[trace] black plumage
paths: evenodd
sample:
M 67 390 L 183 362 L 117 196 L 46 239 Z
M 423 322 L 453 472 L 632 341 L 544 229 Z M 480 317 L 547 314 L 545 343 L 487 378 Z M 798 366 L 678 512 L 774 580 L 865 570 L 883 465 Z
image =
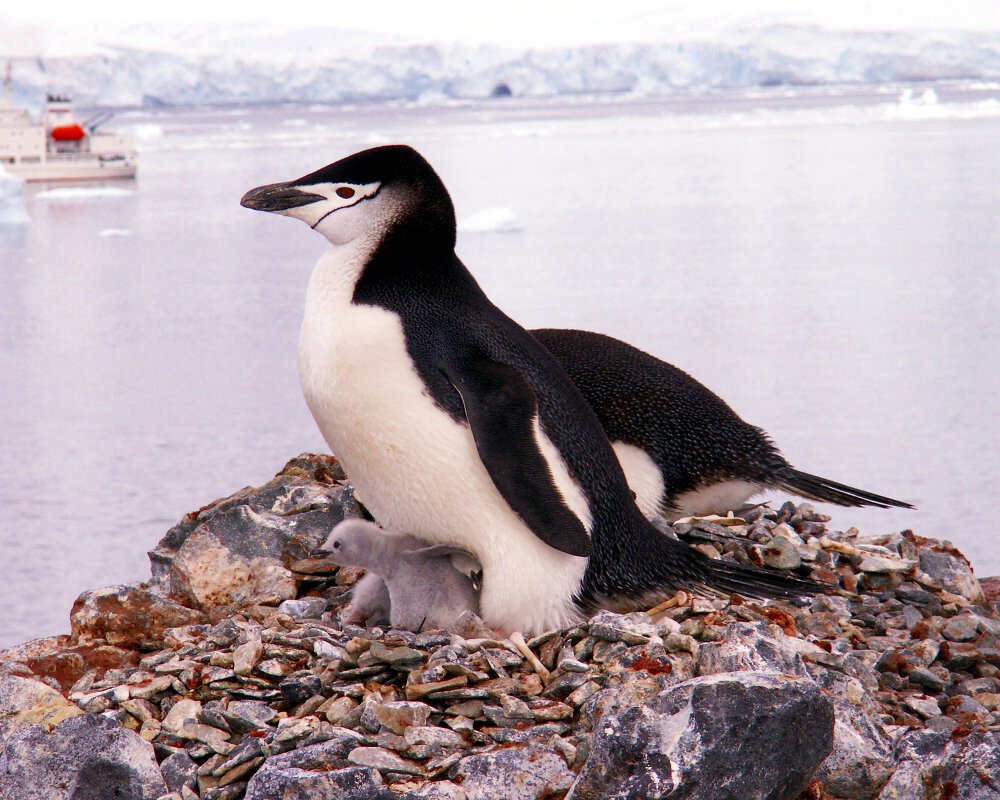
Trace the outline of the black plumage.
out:
M 643 449 L 658 466 L 665 486 L 659 509 L 667 517 L 686 512 L 676 504 L 681 495 L 727 480 L 747 481 L 767 488 L 784 490 L 804 498 L 853 507 L 864 506 L 913 508 L 910 504 L 799 471 L 790 464 L 762 429 L 744 422 L 723 400 L 682 370 L 618 339 L 589 331 L 557 329 L 538 329 L 530 332 L 555 357 L 594 410 L 611 441 L 620 441 Z

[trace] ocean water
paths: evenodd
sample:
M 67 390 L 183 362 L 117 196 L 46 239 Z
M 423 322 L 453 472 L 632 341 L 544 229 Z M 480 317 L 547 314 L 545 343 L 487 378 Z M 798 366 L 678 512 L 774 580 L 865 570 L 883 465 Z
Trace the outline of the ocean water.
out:
M 295 347 L 306 282 L 325 242 L 299 222 L 242 210 L 238 199 L 252 186 L 297 177 L 358 149 L 387 142 L 410 142 L 429 158 L 450 188 L 463 226 L 457 250 L 494 302 L 526 326 L 587 327 L 624 338 L 690 372 L 772 436 L 796 467 L 915 503 L 918 511 L 826 509 L 838 529 L 855 525 L 871 534 L 905 528 L 951 540 L 969 555 L 980 576 L 1000 572 L 994 513 L 1000 499 L 1000 147 L 1000 92 L 994 87 L 956 87 L 929 92 L 891 87 L 862 93 L 757 92 L 692 98 L 492 103 L 443 106 L 400 105 L 133 112 L 115 121 L 141 136 L 140 178 L 96 187 L 28 186 L 29 225 L 0 228 L 0 646 L 68 630 L 71 602 L 82 590 L 148 577 L 146 553 L 181 515 L 245 485 L 262 483 L 299 451 L 326 449 L 299 395 Z

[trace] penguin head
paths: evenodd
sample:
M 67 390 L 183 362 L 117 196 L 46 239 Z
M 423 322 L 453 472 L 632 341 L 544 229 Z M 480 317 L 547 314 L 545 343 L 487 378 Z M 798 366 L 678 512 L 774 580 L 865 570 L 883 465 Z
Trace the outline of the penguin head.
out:
M 299 218 L 336 245 L 344 244 L 365 235 L 381 239 L 392 230 L 405 226 L 410 236 L 416 233 L 454 247 L 455 235 L 455 217 L 453 205 L 443 183 L 426 160 L 413 148 L 403 145 L 389 145 L 359 152 L 292 181 L 261 186 L 246 192 L 241 201 L 243 207 Z

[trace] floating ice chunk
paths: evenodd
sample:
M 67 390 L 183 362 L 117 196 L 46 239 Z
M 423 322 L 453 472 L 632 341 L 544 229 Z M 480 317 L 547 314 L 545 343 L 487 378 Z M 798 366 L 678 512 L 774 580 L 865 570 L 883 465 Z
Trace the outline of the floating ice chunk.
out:
M 139 123 L 131 127 L 132 134 L 139 140 L 152 140 L 162 138 L 164 134 L 163 129 L 159 124 L 151 123 Z
M 463 218 L 458 223 L 458 231 L 468 233 L 484 233 L 493 232 L 504 233 L 520 231 L 524 228 L 521 220 L 513 210 L 507 207 L 495 207 L 481 210 Z
M 34 199 L 59 202 L 111 198 L 116 198 L 132 196 L 135 191 L 114 187 L 62 187 L 38 192 Z
M 289 119 L 282 120 L 281 124 L 284 126 L 293 127 L 304 127 L 308 124 L 306 120 L 301 118 L 291 118 Z
M 18 225 L 30 223 L 30 218 L 26 209 L 24 197 L 24 181 L 20 178 L 7 173 L 0 166 L 0 225 Z
M 97 235 L 102 238 L 127 237 L 132 236 L 132 231 L 127 229 L 111 228 L 107 228 L 101 230 Z

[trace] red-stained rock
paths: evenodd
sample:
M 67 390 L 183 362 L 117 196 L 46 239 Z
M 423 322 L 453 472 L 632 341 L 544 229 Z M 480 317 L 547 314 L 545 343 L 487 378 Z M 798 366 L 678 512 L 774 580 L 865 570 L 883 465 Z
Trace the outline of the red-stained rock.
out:
M 204 614 L 137 586 L 120 585 L 83 592 L 74 603 L 70 617 L 74 637 L 83 642 L 103 639 L 115 647 L 151 649 L 162 646 L 164 631 L 169 628 L 203 622 Z

